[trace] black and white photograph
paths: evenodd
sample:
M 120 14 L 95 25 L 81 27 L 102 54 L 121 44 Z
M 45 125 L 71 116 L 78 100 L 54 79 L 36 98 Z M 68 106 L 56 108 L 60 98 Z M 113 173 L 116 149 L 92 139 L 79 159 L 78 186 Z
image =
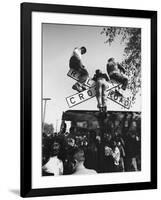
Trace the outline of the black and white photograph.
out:
M 142 92 L 141 73 L 141 28 L 106 26 L 89 26 L 64 24 L 42 23 L 42 84 L 43 88 L 42 97 L 42 176 L 82 175 L 87 175 L 100 173 L 131 172 L 140 172 L 142 160 L 141 155 L 141 146 L 142 142 L 141 131 L 141 122 L 142 118 L 141 105 Z
M 157 113 L 156 104 L 156 12 L 150 11 L 141 11 L 118 9 L 40 4 L 33 4 L 23 3 L 22 8 L 22 53 L 22 101 L 21 150 L 21 196 L 59 195 L 133 190 L 156 188 L 157 161 L 156 146 L 156 120 Z M 25 175 L 29 169 L 30 176 Z

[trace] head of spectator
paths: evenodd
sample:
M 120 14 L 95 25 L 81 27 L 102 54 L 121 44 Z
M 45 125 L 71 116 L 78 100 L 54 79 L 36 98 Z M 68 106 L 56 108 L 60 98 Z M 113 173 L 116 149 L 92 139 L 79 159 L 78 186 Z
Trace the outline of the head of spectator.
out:
M 132 121 L 132 125 L 131 123 L 132 127 L 132 128 L 136 129 L 137 127 L 137 122 L 136 121 Z
M 125 120 L 124 125 L 125 128 L 128 128 L 129 124 L 128 120 Z
M 137 122 L 136 121 L 132 121 L 130 127 L 130 131 L 133 133 L 137 131 Z
M 110 141 L 112 139 L 112 135 L 108 133 L 106 133 L 104 134 L 105 140 Z
M 104 149 L 105 153 L 104 151 L 105 155 L 106 156 L 111 156 L 112 155 L 112 151 L 111 147 L 107 146 L 106 145 Z
M 67 144 L 72 147 L 76 146 L 75 145 L 75 139 L 73 138 L 68 138 L 67 140 Z
M 93 130 L 91 130 L 90 133 L 89 142 L 92 143 L 96 141 L 96 132 Z
M 96 135 L 96 141 L 100 144 L 101 143 L 101 139 L 100 135 Z
M 118 127 L 120 123 L 120 122 L 117 118 L 114 122 L 115 127 Z
M 71 151 L 67 153 L 71 154 L 69 156 L 70 163 L 72 167 L 72 170 L 73 172 L 76 171 L 76 170 L 79 165 L 83 165 L 85 160 L 85 158 L 84 149 L 81 147 L 80 147 L 76 146 L 78 147 L 73 147 L 69 150 Z
M 85 159 L 85 155 L 83 147 L 77 147 L 73 149 L 72 157 L 73 159 L 73 167 L 74 171 L 73 175 L 86 174 L 96 174 L 97 172 L 95 170 L 91 169 L 87 169 L 84 165 Z
M 52 142 L 51 147 L 50 153 L 51 157 L 55 156 L 59 156 L 58 155 L 60 151 L 61 146 L 61 142 L 59 138 L 55 137 Z
M 73 151 L 73 158 L 76 162 L 81 163 L 79 162 L 84 162 L 85 160 L 85 158 L 84 149 L 80 147 L 76 147 Z
M 120 141 L 118 141 L 117 144 L 118 147 L 121 147 L 122 146 Z
M 118 137 L 120 135 L 119 131 L 115 131 L 114 134 L 115 137 Z

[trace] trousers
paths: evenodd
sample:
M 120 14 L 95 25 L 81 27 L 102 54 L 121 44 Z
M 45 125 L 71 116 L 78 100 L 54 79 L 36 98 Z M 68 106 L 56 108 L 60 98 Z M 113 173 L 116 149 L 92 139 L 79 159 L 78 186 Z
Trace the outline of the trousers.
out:
M 96 96 L 98 104 L 99 109 L 101 107 L 107 106 L 106 105 L 106 98 L 105 93 L 108 86 L 108 85 L 107 81 L 103 78 L 99 78 L 96 83 Z
M 122 88 L 125 90 L 128 84 L 128 80 L 126 76 L 117 72 L 115 72 L 111 74 L 110 77 L 111 79 L 116 81 L 117 82 L 121 83 L 122 84 Z
M 77 57 L 73 55 L 70 59 L 69 63 L 69 67 L 72 69 L 73 69 L 79 73 L 81 75 L 77 78 L 79 78 L 78 82 L 83 83 L 86 81 L 89 76 L 88 71 L 86 70 L 84 65 L 82 65 L 81 60 L 77 58 Z

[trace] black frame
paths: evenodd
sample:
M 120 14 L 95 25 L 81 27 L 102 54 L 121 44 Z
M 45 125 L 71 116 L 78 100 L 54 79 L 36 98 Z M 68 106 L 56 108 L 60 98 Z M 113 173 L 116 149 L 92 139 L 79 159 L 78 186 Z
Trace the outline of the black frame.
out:
M 30 3 L 22 3 L 21 6 L 21 193 L 20 191 L 22 197 L 40 196 L 53 195 L 58 195 L 88 193 L 108 192 L 117 191 L 141 190 L 146 189 L 157 189 L 157 12 L 153 11 L 135 10 L 123 9 L 103 8 L 93 7 L 73 6 L 44 4 Z M 132 183 L 120 184 L 100 185 L 88 186 L 84 186 L 57 188 L 36 189 L 32 189 L 31 180 L 32 171 L 31 168 L 31 157 L 32 153 L 31 142 L 32 134 L 31 130 L 32 124 L 31 120 L 32 118 L 32 104 L 31 100 L 32 80 L 32 68 L 31 64 L 32 60 L 31 46 L 32 44 L 31 29 L 32 11 L 43 12 L 70 13 L 79 14 L 97 15 L 126 17 L 147 18 L 151 20 L 151 181 L 149 182 Z

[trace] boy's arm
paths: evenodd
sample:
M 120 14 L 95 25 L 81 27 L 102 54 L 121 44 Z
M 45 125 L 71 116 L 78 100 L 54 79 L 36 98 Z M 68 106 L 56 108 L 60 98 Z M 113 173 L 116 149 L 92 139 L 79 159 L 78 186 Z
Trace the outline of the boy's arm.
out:
M 92 80 L 96 81 L 97 79 L 96 74 L 95 74 L 92 79 Z
M 110 77 L 108 73 L 107 71 L 107 75 L 106 73 L 108 81 L 110 81 Z
M 118 68 L 122 71 L 123 71 L 124 74 L 126 71 L 124 67 L 118 63 L 117 62 Z

